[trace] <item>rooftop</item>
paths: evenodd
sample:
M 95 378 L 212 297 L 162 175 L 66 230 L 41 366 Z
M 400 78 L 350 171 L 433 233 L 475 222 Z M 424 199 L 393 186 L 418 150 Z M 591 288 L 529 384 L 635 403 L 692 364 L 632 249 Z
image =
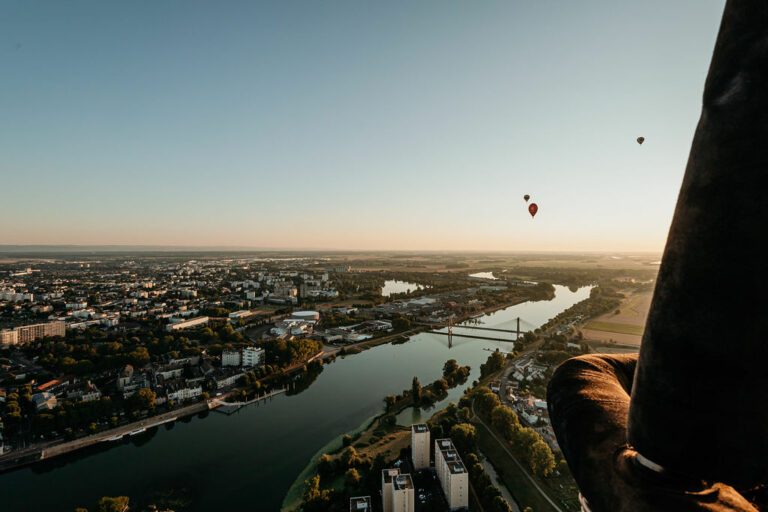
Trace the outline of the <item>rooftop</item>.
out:
M 426 424 L 413 424 L 412 427 L 412 431 L 416 433 L 424 433 L 429 432 L 428 428 Z
M 366 496 L 362 497 L 350 497 L 350 506 L 349 508 L 350 512 L 372 512 L 372 507 L 371 500 L 370 496 Z
M 392 482 L 394 477 L 396 477 L 400 474 L 400 470 L 398 469 L 385 469 L 383 470 L 382 471 L 382 476 L 384 483 L 388 483 Z
M 439 439 L 441 440 L 436 440 L 437 446 L 447 464 L 451 474 L 456 474 L 465 473 L 466 469 L 451 439 Z
M 393 485 L 395 490 L 414 489 L 410 474 L 403 474 L 405 475 L 400 475 L 395 478 Z

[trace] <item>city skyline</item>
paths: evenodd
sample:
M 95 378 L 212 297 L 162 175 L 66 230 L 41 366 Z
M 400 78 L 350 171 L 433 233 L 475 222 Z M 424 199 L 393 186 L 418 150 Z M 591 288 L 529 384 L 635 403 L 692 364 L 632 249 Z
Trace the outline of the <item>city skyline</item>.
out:
M 598 1 L 577 5 L 490 2 L 470 9 L 462 2 L 301 4 L 230 3 L 226 10 L 202 2 L 124 5 L 7 2 L 0 23 L 0 61 L 5 71 L 0 83 L 0 144 L 4 213 L 0 220 L 0 244 L 231 247 L 297 250 L 596 251 L 662 251 L 700 110 L 702 89 L 724 1 L 622 4 Z M 528 193 L 541 209 L 532 220 L 522 195 Z

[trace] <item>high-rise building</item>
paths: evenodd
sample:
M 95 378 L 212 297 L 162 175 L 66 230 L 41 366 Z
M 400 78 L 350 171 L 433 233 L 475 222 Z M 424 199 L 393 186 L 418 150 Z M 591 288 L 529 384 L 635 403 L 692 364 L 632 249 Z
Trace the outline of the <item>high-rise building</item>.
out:
M 426 424 L 413 424 L 412 427 L 411 453 L 414 469 L 418 471 L 430 467 L 430 432 Z
M 384 469 L 382 472 L 382 492 L 383 512 L 392 512 L 392 499 L 393 479 L 399 475 L 399 469 Z
M 468 475 L 465 467 L 455 447 L 450 439 L 440 439 L 435 441 L 435 468 L 450 509 L 454 510 L 468 507 Z
M 414 492 L 414 488 L 412 480 L 409 474 L 395 476 L 392 485 L 392 490 L 391 507 L 392 512 L 414 512 L 415 508 Z

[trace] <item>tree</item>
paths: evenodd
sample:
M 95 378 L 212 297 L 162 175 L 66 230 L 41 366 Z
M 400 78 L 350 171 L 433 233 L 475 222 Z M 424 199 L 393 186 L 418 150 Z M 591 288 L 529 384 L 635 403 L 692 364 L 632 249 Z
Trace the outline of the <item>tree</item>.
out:
M 432 386 L 434 391 L 439 395 L 440 395 L 446 392 L 448 388 L 448 384 L 445 379 L 440 378 L 435 381 Z
M 346 468 L 353 467 L 357 462 L 358 458 L 357 453 L 354 447 L 348 446 L 343 452 L 341 456 L 341 460 Z
M 533 429 L 525 427 L 526 428 L 521 428 L 515 432 L 512 442 L 516 445 L 525 453 L 529 453 L 530 448 L 536 441 L 540 440 L 540 437 Z
M 128 506 L 129 498 L 125 496 L 118 497 L 103 497 L 98 501 L 97 506 L 97 512 L 124 512 Z
M 396 402 L 396 396 L 391 394 L 386 396 L 385 401 L 386 410 L 389 411 L 394 406 Z
M 529 455 L 529 464 L 533 473 L 540 477 L 545 477 L 551 474 L 555 467 L 555 460 L 551 450 L 547 444 L 542 440 L 538 440 L 530 446 Z
M 352 442 L 352 437 L 349 435 L 344 435 L 342 439 L 343 445 L 344 446 L 349 446 Z
M 345 486 L 349 489 L 355 489 L 359 485 L 361 480 L 361 476 L 355 468 L 350 468 L 345 474 Z
M 466 453 L 473 450 L 476 436 L 476 430 L 473 425 L 466 423 L 455 425 L 450 429 L 450 437 L 457 449 L 461 453 Z
M 142 410 L 143 409 L 150 409 L 154 407 L 156 400 L 156 393 L 147 388 L 142 388 L 132 395 L 130 399 L 134 409 Z
M 482 416 L 486 417 L 490 417 L 493 410 L 497 407 L 501 405 L 501 403 L 497 395 L 491 392 L 492 393 L 484 393 L 479 396 L 476 400 L 476 404 L 478 411 Z
M 492 410 L 491 417 L 492 426 L 501 433 L 506 440 L 511 441 L 516 431 L 520 429 L 521 427 L 518 417 L 512 409 L 504 405 L 499 405 Z
M 450 359 L 444 364 L 443 371 L 443 377 L 447 377 L 451 375 L 457 371 L 459 367 L 455 359 Z
M 494 497 L 491 503 L 491 508 L 492 512 L 512 512 L 512 509 L 508 502 L 500 495 Z
M 325 512 L 329 507 L 331 499 L 331 495 L 330 491 L 320 489 L 320 475 L 315 475 L 311 480 L 305 480 L 305 489 L 303 495 L 303 499 L 302 510 L 305 512 Z
M 411 323 L 407 318 L 402 317 L 398 317 L 392 320 L 392 325 L 394 329 L 399 331 L 406 330 L 410 327 Z
M 334 462 L 328 454 L 324 454 L 319 457 L 317 466 L 319 474 L 323 476 L 328 476 L 334 472 L 335 468 Z
M 504 357 L 497 348 L 489 357 L 485 364 L 481 364 L 481 378 L 491 374 L 496 371 L 502 369 L 504 362 Z
M 417 377 L 415 375 L 412 382 L 412 392 L 411 392 L 413 399 L 413 404 L 418 404 L 421 398 L 421 393 L 422 391 L 420 383 Z

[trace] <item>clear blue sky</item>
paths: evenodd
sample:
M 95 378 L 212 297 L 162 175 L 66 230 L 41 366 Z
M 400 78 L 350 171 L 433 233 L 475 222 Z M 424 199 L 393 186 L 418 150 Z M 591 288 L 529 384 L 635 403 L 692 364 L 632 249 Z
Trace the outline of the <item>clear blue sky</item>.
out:
M 289 248 L 508 250 L 662 250 L 700 108 L 703 85 L 725 0 L 449 1 L 153 1 L 135 2 L 2 0 L 0 14 L 0 244 L 110 244 L 225 245 Z M 532 221 L 521 196 L 529 192 L 540 211 Z

